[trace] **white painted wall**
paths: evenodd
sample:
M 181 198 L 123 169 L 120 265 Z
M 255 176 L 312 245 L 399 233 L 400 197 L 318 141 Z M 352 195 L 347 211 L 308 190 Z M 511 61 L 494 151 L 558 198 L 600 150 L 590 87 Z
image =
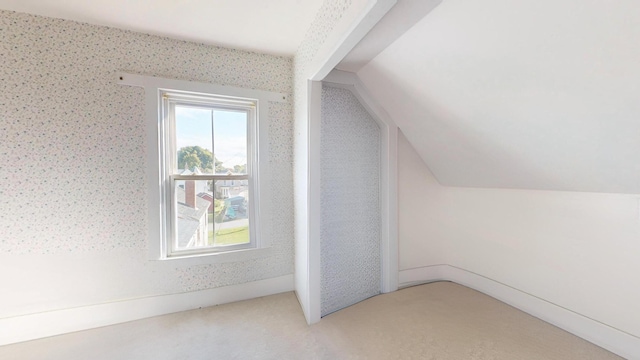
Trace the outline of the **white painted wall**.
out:
M 441 202 L 439 199 L 441 187 L 432 175 L 420 157 L 408 141 L 403 133 L 399 130 L 398 135 L 398 226 L 399 270 L 405 270 L 445 263 L 444 249 L 440 240 L 438 224 L 440 213 L 439 209 L 434 204 Z
M 640 302 L 640 220 L 638 205 L 638 195 L 522 190 L 447 187 L 439 185 L 405 137 L 399 136 L 399 181 L 400 269 L 404 270 L 440 264 L 448 264 L 488 278 L 615 328 L 636 337 L 640 337 L 640 313 L 637 309 Z

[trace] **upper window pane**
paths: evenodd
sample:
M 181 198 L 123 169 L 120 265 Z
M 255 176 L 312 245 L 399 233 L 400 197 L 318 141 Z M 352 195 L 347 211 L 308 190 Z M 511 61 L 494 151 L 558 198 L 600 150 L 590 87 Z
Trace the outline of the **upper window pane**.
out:
M 248 140 L 247 136 L 248 116 L 247 111 L 222 110 L 216 109 L 213 112 L 214 132 L 213 130 L 214 153 L 217 160 L 216 169 L 216 174 L 247 174 L 247 158 L 248 148 L 247 144 Z
M 209 108 L 203 108 L 188 106 L 176 105 L 175 108 L 175 144 L 177 151 L 175 165 L 173 170 L 174 174 L 189 174 L 193 173 L 210 174 L 214 174 L 215 163 L 213 153 L 213 122 L 212 118 L 213 110 Z

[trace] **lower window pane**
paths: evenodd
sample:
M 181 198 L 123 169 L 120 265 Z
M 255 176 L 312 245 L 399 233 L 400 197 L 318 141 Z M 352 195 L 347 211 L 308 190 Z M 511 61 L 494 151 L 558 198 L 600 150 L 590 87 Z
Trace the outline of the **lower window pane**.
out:
M 176 225 L 176 235 L 175 250 L 185 250 L 210 246 L 209 237 L 209 233 L 213 230 L 211 219 L 213 211 L 213 198 L 209 183 L 210 181 L 203 180 L 199 181 L 189 180 L 177 180 L 175 183 L 175 191 L 176 209 L 175 214 L 177 218 Z
M 215 181 L 214 189 L 215 205 L 213 213 L 213 228 L 209 236 L 210 241 L 213 246 L 227 246 L 245 244 L 250 243 L 249 228 L 249 197 L 248 180 L 245 179 L 241 180 L 219 180 Z
M 249 195 L 248 180 L 244 179 L 240 180 L 175 180 L 175 193 L 176 239 L 174 245 L 174 251 L 182 251 L 234 246 L 250 243 L 249 222 Z

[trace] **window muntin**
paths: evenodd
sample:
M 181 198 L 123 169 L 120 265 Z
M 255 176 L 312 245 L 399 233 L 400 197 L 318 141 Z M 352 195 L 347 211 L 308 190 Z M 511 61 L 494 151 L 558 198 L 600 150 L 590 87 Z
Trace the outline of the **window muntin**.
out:
M 164 247 L 167 258 L 244 249 L 256 247 L 255 216 L 257 205 L 253 199 L 257 183 L 255 174 L 257 154 L 256 150 L 257 100 L 162 90 L 160 94 L 162 101 L 162 142 L 164 146 L 163 183 L 166 208 L 164 213 L 165 229 Z

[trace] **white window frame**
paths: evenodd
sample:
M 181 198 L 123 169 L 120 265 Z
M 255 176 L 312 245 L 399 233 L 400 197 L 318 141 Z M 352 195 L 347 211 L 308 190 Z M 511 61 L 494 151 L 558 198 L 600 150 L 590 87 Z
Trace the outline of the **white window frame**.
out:
M 163 189 L 161 202 L 165 204 L 163 218 L 163 228 L 166 232 L 163 236 L 164 240 L 163 245 L 167 258 L 249 249 L 257 247 L 258 241 L 256 231 L 259 227 L 260 219 L 256 216 L 259 202 L 253 201 L 254 195 L 258 199 L 259 187 L 257 170 L 257 158 L 258 154 L 256 145 L 258 100 L 254 99 L 223 96 L 219 95 L 177 91 L 169 89 L 159 89 L 159 95 L 162 108 L 160 122 L 160 147 L 159 151 L 162 156 L 160 162 Z M 176 181 L 231 181 L 233 185 L 235 179 L 248 180 L 250 202 L 248 210 L 249 229 L 250 243 L 218 247 L 202 247 L 180 250 L 175 247 L 178 234 L 177 223 L 176 195 L 175 191 Z M 227 110 L 243 112 L 247 113 L 247 175 L 217 175 L 213 174 L 191 175 L 178 175 L 173 172 L 177 167 L 176 123 L 175 110 L 176 106 L 184 106 L 202 108 L 213 110 Z M 215 184 L 213 197 L 215 198 Z
M 162 78 L 132 74 L 119 73 L 117 82 L 122 85 L 143 87 L 145 96 L 145 123 L 147 136 L 146 153 L 146 165 L 148 212 L 148 260 L 168 260 L 189 265 L 239 261 L 270 256 L 273 233 L 270 220 L 264 216 L 272 213 L 272 199 L 269 185 L 271 177 L 278 174 L 269 174 L 269 119 L 268 102 L 288 102 L 288 94 L 198 82 Z M 167 186 L 163 171 L 164 152 L 162 132 L 162 103 L 160 94 L 162 90 L 199 94 L 210 94 L 228 98 L 252 99 L 256 101 L 255 148 L 254 190 L 250 197 L 254 207 L 254 225 L 255 247 L 230 251 L 199 253 L 177 256 L 172 256 L 167 252 L 166 237 Z

